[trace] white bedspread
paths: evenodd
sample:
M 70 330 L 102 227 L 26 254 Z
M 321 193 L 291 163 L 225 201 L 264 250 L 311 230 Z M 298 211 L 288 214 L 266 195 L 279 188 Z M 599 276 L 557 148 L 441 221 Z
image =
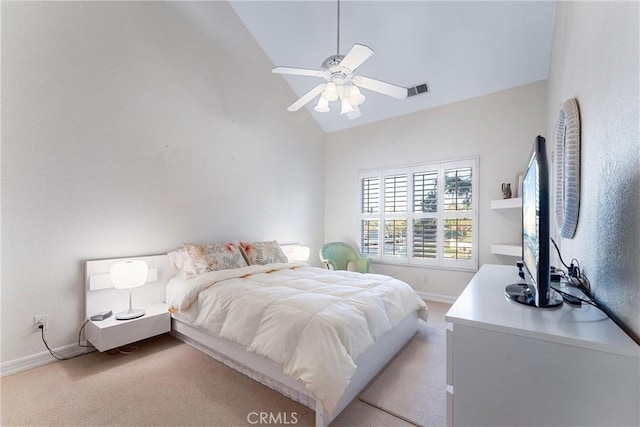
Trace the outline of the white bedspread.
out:
M 233 342 L 249 351 L 268 358 L 283 369 L 284 373 L 303 382 L 316 398 L 320 399 L 330 416 L 356 370 L 354 361 L 382 335 L 396 326 L 412 312 L 417 310 L 420 318 L 427 320 L 427 306 L 408 284 L 387 276 L 340 271 L 330 271 L 301 264 L 289 264 L 281 263 L 212 272 L 182 282 L 182 286 L 173 286 L 168 304 L 181 311 L 187 310 L 197 299 L 200 309 L 194 325 Z

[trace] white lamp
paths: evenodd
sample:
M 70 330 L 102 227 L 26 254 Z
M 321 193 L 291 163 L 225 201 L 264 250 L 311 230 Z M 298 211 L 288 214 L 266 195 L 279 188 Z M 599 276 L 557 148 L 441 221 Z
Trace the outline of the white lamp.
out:
M 132 309 L 132 293 L 131 289 L 142 286 L 146 283 L 148 274 L 148 266 L 145 261 L 135 260 L 131 260 L 118 263 L 111 266 L 110 271 L 110 278 L 113 284 L 116 289 L 129 289 L 129 307 L 128 311 L 120 312 L 116 314 L 116 320 L 129 320 L 143 316 L 145 313 L 144 309 Z
M 290 255 L 291 260 L 296 261 L 301 261 L 305 262 L 309 260 L 310 254 L 310 248 L 306 246 L 296 246 L 293 250 L 291 256 Z

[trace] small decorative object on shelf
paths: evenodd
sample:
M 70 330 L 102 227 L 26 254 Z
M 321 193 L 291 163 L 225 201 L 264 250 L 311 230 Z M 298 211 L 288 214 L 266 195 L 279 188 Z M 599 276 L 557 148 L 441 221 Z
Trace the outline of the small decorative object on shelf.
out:
M 502 189 L 503 199 L 509 199 L 512 197 L 512 193 L 510 185 L 510 183 L 502 183 Z

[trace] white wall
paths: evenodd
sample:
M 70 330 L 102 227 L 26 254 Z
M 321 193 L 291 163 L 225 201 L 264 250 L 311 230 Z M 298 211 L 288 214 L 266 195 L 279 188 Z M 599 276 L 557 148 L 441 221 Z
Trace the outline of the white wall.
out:
M 510 181 L 515 188 L 517 174 L 524 170 L 536 135 L 545 134 L 547 114 L 546 109 L 546 81 L 532 84 L 348 130 L 328 134 L 325 152 L 325 241 L 340 240 L 356 245 L 358 241 L 358 224 L 359 194 L 358 171 L 363 169 L 446 160 L 475 156 L 479 156 L 479 263 L 515 263 L 515 258 L 490 254 L 490 244 L 497 242 L 519 244 L 521 239 L 521 213 L 517 211 L 491 211 L 490 200 L 502 198 L 501 183 Z M 392 275 L 408 282 L 418 291 L 438 295 L 455 297 L 463 290 L 474 273 L 447 270 L 374 264 L 372 271 Z M 427 284 L 423 279 L 426 273 Z
M 608 308 L 623 324 L 632 337 L 640 343 L 640 198 L 639 63 L 639 2 L 558 2 L 548 87 L 548 133 L 552 134 L 561 103 L 570 98 L 576 98 L 580 108 L 581 130 L 581 181 L 579 221 L 574 239 L 559 242 L 566 262 L 576 257 L 592 283 L 596 298 Z
M 52 348 L 74 343 L 84 315 L 84 260 L 163 253 L 189 241 L 219 241 L 227 239 L 277 239 L 283 243 L 299 241 L 310 246 L 316 254 L 323 238 L 323 133 L 305 110 L 293 115 L 284 109 L 295 96 L 282 77 L 269 73 L 272 65 L 226 2 L 2 2 L 2 362 L 46 351 L 37 332 L 32 331 L 32 317 L 43 314 L 49 316 L 48 338 Z

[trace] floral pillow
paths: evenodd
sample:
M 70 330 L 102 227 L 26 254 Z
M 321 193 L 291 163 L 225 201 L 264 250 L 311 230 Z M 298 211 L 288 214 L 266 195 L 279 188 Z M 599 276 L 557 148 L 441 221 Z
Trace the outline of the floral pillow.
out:
M 184 248 L 180 248 L 170 252 L 167 254 L 172 268 L 175 275 L 179 277 L 187 278 L 194 277 L 196 273 L 194 268 L 190 257 Z
M 224 243 L 194 244 L 184 244 L 183 246 L 190 258 L 197 275 L 212 271 L 238 268 L 248 266 L 237 245 L 231 241 Z
M 287 263 L 288 259 L 280 247 L 277 241 L 273 241 L 255 242 L 251 243 L 247 242 L 240 242 L 239 245 L 247 261 L 251 265 L 262 265 L 274 263 Z

